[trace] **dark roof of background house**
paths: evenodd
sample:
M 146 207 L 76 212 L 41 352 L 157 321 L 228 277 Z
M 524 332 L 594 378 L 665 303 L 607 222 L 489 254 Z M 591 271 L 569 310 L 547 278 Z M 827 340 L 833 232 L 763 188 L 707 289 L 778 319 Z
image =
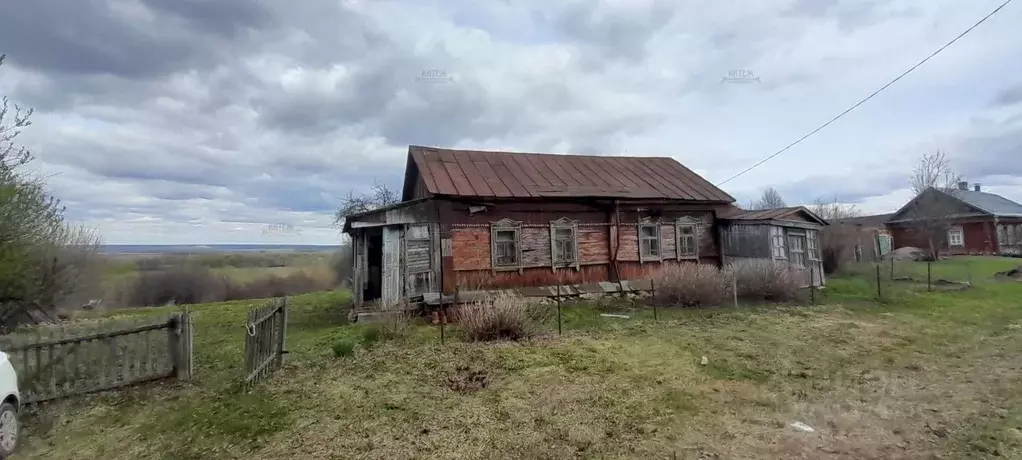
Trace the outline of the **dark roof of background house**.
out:
M 427 190 L 434 195 L 473 197 L 544 198 L 555 197 L 597 197 L 683 200 L 731 203 L 735 199 L 674 159 L 661 157 L 628 157 L 456 150 L 411 145 L 409 149 L 409 160 L 406 172 L 404 199 L 409 199 L 415 178 L 410 176 L 412 167 L 420 174 Z
M 838 224 L 861 225 L 865 227 L 882 227 L 887 220 L 894 216 L 894 213 L 888 213 L 884 214 L 872 215 L 839 219 L 833 222 Z
M 985 192 L 969 190 L 952 190 L 953 195 L 962 201 L 985 212 L 998 216 L 1022 216 L 1022 205 L 1013 201 L 996 194 Z
M 799 206 L 767 209 L 763 210 L 744 210 L 733 206 L 721 214 L 721 218 L 729 220 L 772 220 L 776 219 L 783 220 L 783 218 L 799 212 L 803 212 L 824 225 L 828 223 L 804 206 Z

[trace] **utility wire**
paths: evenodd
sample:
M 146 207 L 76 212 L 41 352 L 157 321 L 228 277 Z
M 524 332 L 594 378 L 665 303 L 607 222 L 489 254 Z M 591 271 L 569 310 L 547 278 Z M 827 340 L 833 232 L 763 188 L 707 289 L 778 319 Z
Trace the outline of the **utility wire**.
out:
M 718 187 L 752 170 L 773 158 L 783 153 L 812 135 L 820 131 L 880 93 L 896 82 L 901 79 L 963 37 L 1009 4 L 1013 0 L 1006 0 L 1006 1 L 953 39 L 932 53 L 886 84 L 881 87 L 868 96 L 802 137 L 740 172 L 717 184 Z

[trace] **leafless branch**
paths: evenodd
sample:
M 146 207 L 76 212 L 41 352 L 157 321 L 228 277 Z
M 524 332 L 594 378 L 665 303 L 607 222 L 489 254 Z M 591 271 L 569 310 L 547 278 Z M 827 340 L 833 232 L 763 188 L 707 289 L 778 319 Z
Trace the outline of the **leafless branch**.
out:
M 400 195 L 395 191 L 386 185 L 374 180 L 374 184 L 368 193 L 357 193 L 351 189 L 346 196 L 342 199 L 340 208 L 335 214 L 335 224 L 339 225 L 343 224 L 345 217 L 350 215 L 369 211 L 400 202 Z
M 757 210 L 771 209 L 778 208 L 782 208 L 786 206 L 785 202 L 778 191 L 772 187 L 768 187 L 763 193 L 759 201 L 753 204 L 752 209 Z

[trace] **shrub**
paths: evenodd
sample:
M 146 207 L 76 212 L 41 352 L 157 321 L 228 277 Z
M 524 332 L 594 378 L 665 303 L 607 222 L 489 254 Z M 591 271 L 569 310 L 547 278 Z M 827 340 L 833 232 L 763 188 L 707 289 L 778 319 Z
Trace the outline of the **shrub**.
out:
M 663 306 L 678 306 L 682 307 L 720 305 L 728 297 L 730 281 L 726 273 L 711 265 L 687 263 L 665 266 L 654 276 L 655 290 L 654 302 Z
M 399 339 L 407 336 L 411 332 L 413 317 L 411 314 L 404 312 L 395 312 L 383 316 L 377 326 L 380 332 L 381 338 L 385 340 L 390 340 Z
M 788 301 L 796 298 L 801 288 L 802 283 L 798 274 L 792 271 L 786 264 L 765 260 L 746 260 L 731 264 L 729 271 L 733 274 L 739 297 L 747 299 L 778 301 Z
M 288 296 L 329 289 L 333 287 L 331 280 L 318 277 L 303 271 L 283 276 L 274 275 L 241 285 L 229 283 L 228 288 L 223 300 L 237 300 Z
M 363 347 L 367 348 L 371 348 L 380 340 L 382 335 L 380 327 L 377 325 L 373 325 L 368 327 L 362 331 L 362 341 Z
M 354 258 L 352 244 L 344 244 L 340 249 L 330 260 L 330 267 L 337 282 L 344 287 L 350 286 L 353 267 L 353 262 Z
M 335 357 L 339 358 L 346 357 L 353 355 L 355 350 L 355 342 L 349 339 L 340 339 L 335 341 L 331 347 L 332 350 Z
M 161 271 L 147 272 L 141 272 L 126 294 L 125 303 L 132 306 L 155 306 L 164 305 L 172 302 L 176 304 L 189 304 L 218 301 L 223 299 L 225 291 L 229 289 L 230 283 L 222 277 L 217 276 L 207 269 L 177 267 Z
M 524 298 L 509 294 L 499 294 L 458 307 L 455 314 L 456 320 L 464 332 L 466 339 L 471 341 L 516 340 L 532 337 L 539 332 L 546 310 L 529 303 Z

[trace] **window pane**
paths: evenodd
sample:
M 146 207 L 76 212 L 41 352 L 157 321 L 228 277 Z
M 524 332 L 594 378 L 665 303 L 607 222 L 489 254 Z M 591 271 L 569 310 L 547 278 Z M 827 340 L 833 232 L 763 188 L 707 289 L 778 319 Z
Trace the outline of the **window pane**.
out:
M 554 231 L 555 238 L 571 238 L 573 233 L 573 229 L 563 228 L 556 228 Z
M 511 230 L 498 230 L 496 234 L 496 240 L 501 241 L 514 241 L 515 237 L 515 231 Z
M 694 226 L 689 225 L 685 225 L 680 227 L 680 231 L 682 235 L 690 235 L 694 234 Z
M 644 237 L 655 237 L 656 235 L 656 230 L 655 226 L 642 226 L 641 229 L 641 235 Z

